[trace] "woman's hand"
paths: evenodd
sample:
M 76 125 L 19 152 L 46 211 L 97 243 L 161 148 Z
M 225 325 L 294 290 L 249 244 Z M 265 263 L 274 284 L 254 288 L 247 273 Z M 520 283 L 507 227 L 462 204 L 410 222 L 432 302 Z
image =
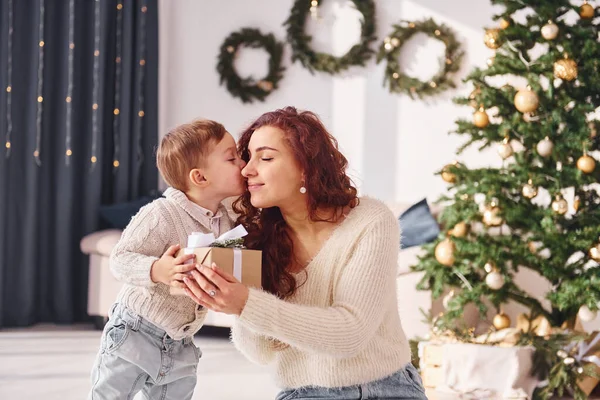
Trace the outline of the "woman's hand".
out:
M 211 310 L 228 314 L 234 314 L 239 316 L 242 312 L 248 299 L 249 293 L 249 289 L 232 275 L 218 268 L 214 262 L 211 267 L 204 265 L 197 265 L 195 270 L 191 270 L 191 276 L 184 276 L 185 290 L 186 294 L 190 297 L 198 304 Z

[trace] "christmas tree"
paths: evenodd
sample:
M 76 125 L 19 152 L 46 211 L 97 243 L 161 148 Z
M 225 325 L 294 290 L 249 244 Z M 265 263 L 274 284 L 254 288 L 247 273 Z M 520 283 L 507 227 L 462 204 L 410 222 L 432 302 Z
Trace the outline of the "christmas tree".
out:
M 552 328 L 571 328 L 577 317 L 586 321 L 595 318 L 600 300 L 600 197 L 597 190 L 600 174 L 594 152 L 600 149 L 599 123 L 592 115 L 600 105 L 600 52 L 598 10 L 588 3 L 574 5 L 567 0 L 492 0 L 493 4 L 503 6 L 503 12 L 495 17 L 500 27 L 485 30 L 484 41 L 495 53 L 487 62 L 487 68 L 475 68 L 464 81 L 474 89 L 468 97 L 454 100 L 460 104 L 475 108 L 472 120 L 457 120 L 455 133 L 465 136 L 466 142 L 457 151 L 457 161 L 444 167 L 439 174 L 449 185 L 448 194 L 439 200 L 444 206 L 440 221 L 445 229 L 437 241 L 425 246 L 426 251 L 414 269 L 425 272 L 418 289 L 431 290 L 434 297 L 444 296 L 445 312 L 434 318 L 434 330 L 456 329 L 468 304 L 475 304 L 483 319 L 492 314 L 491 331 L 516 325 L 502 311 L 502 306 L 511 300 L 524 305 L 531 311 L 525 316 L 529 327 L 548 325 L 540 340 L 551 340 Z M 520 268 L 529 268 L 547 279 L 551 286 L 547 296 L 550 308 L 518 286 L 513 278 Z M 470 146 L 497 148 L 498 157 L 503 160 L 500 168 L 471 168 L 460 162 L 460 154 Z M 557 384 L 563 365 L 554 372 L 549 391 L 576 379 L 575 374 Z M 524 85 L 498 84 L 499 78 L 518 76 Z M 557 341 L 546 348 L 561 348 Z

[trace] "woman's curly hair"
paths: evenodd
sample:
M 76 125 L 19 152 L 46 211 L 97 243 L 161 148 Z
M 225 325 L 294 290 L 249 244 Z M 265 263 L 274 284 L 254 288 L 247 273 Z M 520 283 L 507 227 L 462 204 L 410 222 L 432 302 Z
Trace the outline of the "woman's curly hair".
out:
M 250 160 L 249 143 L 255 130 L 261 127 L 269 126 L 278 128 L 284 132 L 286 141 L 304 172 L 306 192 L 306 200 L 310 219 L 314 221 L 327 221 L 336 222 L 346 206 L 355 207 L 358 203 L 357 190 L 346 173 L 348 161 L 339 150 L 337 140 L 329 133 L 316 115 L 308 111 L 299 111 L 293 107 L 286 107 L 262 115 L 243 132 L 238 142 L 238 149 L 241 157 L 246 163 Z M 294 258 L 293 244 L 285 222 L 278 207 L 260 209 L 252 206 L 250 193 L 247 189 L 244 194 L 234 202 L 233 208 L 240 215 L 236 223 L 244 225 L 248 232 L 245 241 L 248 248 L 261 250 L 263 255 L 263 268 L 262 281 L 263 289 L 282 298 L 290 297 L 296 290 L 298 286 L 293 274 L 288 269 Z M 331 217 L 324 219 L 317 215 L 321 209 L 334 209 Z

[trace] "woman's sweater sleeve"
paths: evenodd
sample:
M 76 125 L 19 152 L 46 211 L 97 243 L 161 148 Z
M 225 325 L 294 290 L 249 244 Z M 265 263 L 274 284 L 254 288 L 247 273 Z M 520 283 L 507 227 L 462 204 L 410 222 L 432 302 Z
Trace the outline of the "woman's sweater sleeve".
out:
M 324 353 L 340 357 L 349 357 L 358 354 L 372 337 L 379 326 L 385 312 L 384 302 L 394 288 L 397 271 L 397 258 L 399 246 L 399 228 L 398 223 L 391 213 L 379 213 L 366 227 L 356 241 L 348 262 L 342 267 L 334 292 L 333 304 L 326 308 L 295 304 L 279 299 L 273 295 L 257 289 L 251 289 L 247 303 L 240 316 L 240 321 L 254 332 L 275 338 L 292 346 L 311 352 Z M 328 252 L 336 252 L 332 247 Z M 323 286 L 332 282 L 322 282 Z
M 275 340 L 254 332 L 247 327 L 236 318 L 236 319 L 232 326 L 231 337 L 232 341 L 237 349 L 248 359 L 257 364 L 264 365 L 268 364 L 274 359 L 276 351 L 281 348 L 282 343 L 279 343 Z

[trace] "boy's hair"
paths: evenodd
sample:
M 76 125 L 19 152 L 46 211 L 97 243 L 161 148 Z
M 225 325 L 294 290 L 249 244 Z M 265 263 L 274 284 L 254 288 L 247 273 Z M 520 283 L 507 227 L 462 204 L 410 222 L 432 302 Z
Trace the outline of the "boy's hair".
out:
M 159 172 L 168 185 L 176 189 L 183 191 L 188 190 L 188 175 L 191 170 L 200 166 L 204 165 L 205 157 L 209 154 L 210 148 L 221 141 L 227 131 L 222 124 L 211 120 L 198 119 L 188 123 L 180 125 L 174 128 L 165 135 L 161 141 L 157 151 L 157 165 Z

